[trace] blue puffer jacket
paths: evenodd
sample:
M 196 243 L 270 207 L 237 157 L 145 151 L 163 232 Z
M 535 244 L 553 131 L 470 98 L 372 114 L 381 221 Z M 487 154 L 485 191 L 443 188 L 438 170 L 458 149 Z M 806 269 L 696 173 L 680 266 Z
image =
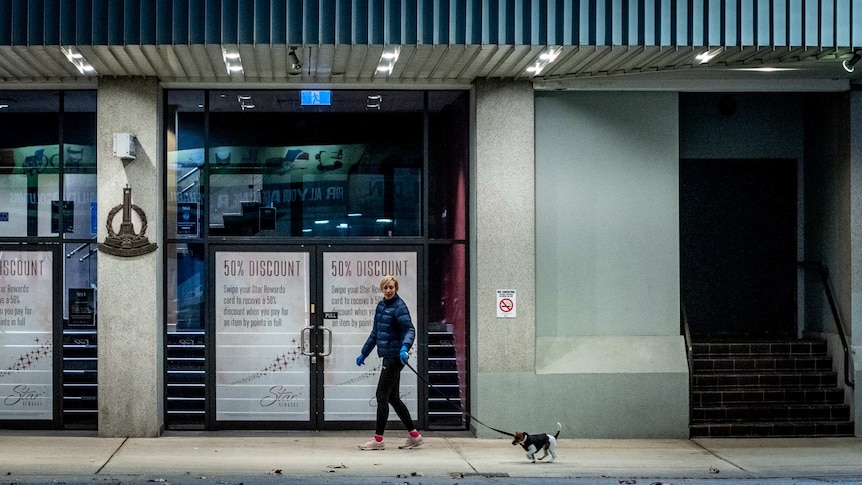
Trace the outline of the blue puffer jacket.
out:
M 412 347 L 415 337 L 415 329 L 412 323 L 408 308 L 405 302 L 397 294 L 389 300 L 382 299 L 376 307 L 373 327 L 370 334 L 361 351 L 362 355 L 367 357 L 376 345 L 379 357 L 398 357 L 402 346 Z

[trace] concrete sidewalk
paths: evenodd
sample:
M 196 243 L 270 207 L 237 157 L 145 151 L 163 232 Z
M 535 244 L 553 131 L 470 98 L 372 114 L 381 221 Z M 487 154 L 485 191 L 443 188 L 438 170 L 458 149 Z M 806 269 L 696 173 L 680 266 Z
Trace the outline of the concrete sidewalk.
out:
M 615 440 L 560 439 L 557 450 L 558 458 L 554 463 L 529 464 L 521 448 L 504 439 L 478 439 L 470 437 L 427 433 L 423 447 L 399 451 L 403 433 L 387 432 L 387 449 L 382 451 L 360 451 L 357 446 L 367 438 L 367 433 L 274 433 L 261 434 L 173 432 L 159 438 L 99 438 L 93 435 L 73 435 L 62 432 L 30 432 L 0 431 L 0 476 L 10 479 L 32 475 L 114 476 L 119 475 L 150 476 L 245 476 L 268 475 L 380 477 L 451 477 L 485 476 L 554 478 L 590 477 L 735 478 L 862 477 L 862 440 L 852 438 L 784 439 Z

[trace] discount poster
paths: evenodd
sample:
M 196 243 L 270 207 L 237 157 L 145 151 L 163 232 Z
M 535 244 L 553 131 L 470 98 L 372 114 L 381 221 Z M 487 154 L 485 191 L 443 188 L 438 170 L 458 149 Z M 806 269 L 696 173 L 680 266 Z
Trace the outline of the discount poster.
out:
M 53 372 L 52 359 L 53 295 L 52 253 L 29 251 L 0 251 L 0 420 L 22 420 L 53 419 Z
M 301 330 L 309 325 L 309 273 L 307 253 L 275 252 L 217 252 L 215 260 L 215 306 L 217 390 L 217 419 L 237 421 L 306 421 L 310 420 L 309 359 L 301 353 Z
M 399 284 L 398 294 L 407 304 L 418 337 L 420 330 L 417 319 L 417 258 L 415 252 L 326 252 L 323 260 L 324 284 L 324 325 L 331 329 L 333 338 L 332 354 L 324 360 L 325 421 L 361 421 L 374 420 L 376 415 L 375 393 L 382 362 L 375 348 L 363 367 L 356 367 L 355 361 L 372 328 L 375 309 L 382 296 L 380 281 L 384 275 L 394 275 Z M 401 396 L 414 418 L 417 414 L 417 377 L 405 366 L 401 376 Z M 416 344 L 410 351 L 410 363 L 416 368 Z M 391 412 L 390 419 L 398 419 Z

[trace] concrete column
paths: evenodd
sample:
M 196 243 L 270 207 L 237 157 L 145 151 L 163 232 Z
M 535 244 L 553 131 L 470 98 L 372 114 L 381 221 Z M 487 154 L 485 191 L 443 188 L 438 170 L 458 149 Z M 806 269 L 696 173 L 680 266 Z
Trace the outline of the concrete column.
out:
M 487 373 L 511 376 L 535 372 L 535 239 L 534 194 L 534 102 L 532 85 L 528 82 L 480 81 L 475 84 L 475 152 L 472 179 L 473 193 L 471 239 L 473 285 L 472 292 L 472 332 L 473 392 L 476 416 L 483 416 L 482 403 L 493 403 L 502 390 L 483 387 L 481 375 Z M 496 304 L 497 289 L 516 289 L 517 318 L 498 318 Z M 500 412 L 492 404 L 488 412 Z M 480 428 L 479 435 L 488 431 Z
M 99 84 L 97 128 L 99 243 L 103 242 L 108 234 L 106 224 L 112 222 L 113 231 L 119 232 L 121 217 L 108 221 L 109 211 L 123 203 L 123 188 L 131 187 L 131 202 L 143 210 L 147 219 L 146 235 L 150 242 L 160 244 L 157 251 L 134 257 L 120 257 L 100 252 L 98 264 L 98 337 L 99 435 L 103 437 L 158 437 L 163 429 L 163 289 L 161 231 L 164 210 L 161 183 L 162 168 L 159 163 L 159 90 L 157 82 L 151 79 L 113 79 L 103 78 Z M 137 137 L 136 160 L 126 162 L 113 156 L 113 133 L 130 133 Z M 135 232 L 140 233 L 143 223 L 135 212 L 131 212 Z
M 855 437 L 862 436 L 862 336 L 862 93 L 855 91 L 850 91 L 851 116 L 850 135 L 850 238 L 850 264 L 851 298 L 849 320 L 845 323 L 851 333 L 849 337 L 853 356 L 855 385 L 853 400 L 854 406 L 852 419 L 855 423 Z

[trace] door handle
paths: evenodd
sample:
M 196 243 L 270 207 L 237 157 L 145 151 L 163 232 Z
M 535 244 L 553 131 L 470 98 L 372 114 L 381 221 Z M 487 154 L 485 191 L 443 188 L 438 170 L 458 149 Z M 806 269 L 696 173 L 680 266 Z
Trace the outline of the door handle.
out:
M 319 354 L 322 356 L 327 356 L 331 355 L 332 351 L 332 333 L 331 329 L 325 327 L 321 327 L 321 330 L 327 334 L 327 338 L 323 341 L 327 344 L 324 349 L 325 353 Z
M 301 351 L 302 355 L 309 356 L 315 355 L 310 351 L 310 340 L 312 327 L 306 327 L 301 330 Z

